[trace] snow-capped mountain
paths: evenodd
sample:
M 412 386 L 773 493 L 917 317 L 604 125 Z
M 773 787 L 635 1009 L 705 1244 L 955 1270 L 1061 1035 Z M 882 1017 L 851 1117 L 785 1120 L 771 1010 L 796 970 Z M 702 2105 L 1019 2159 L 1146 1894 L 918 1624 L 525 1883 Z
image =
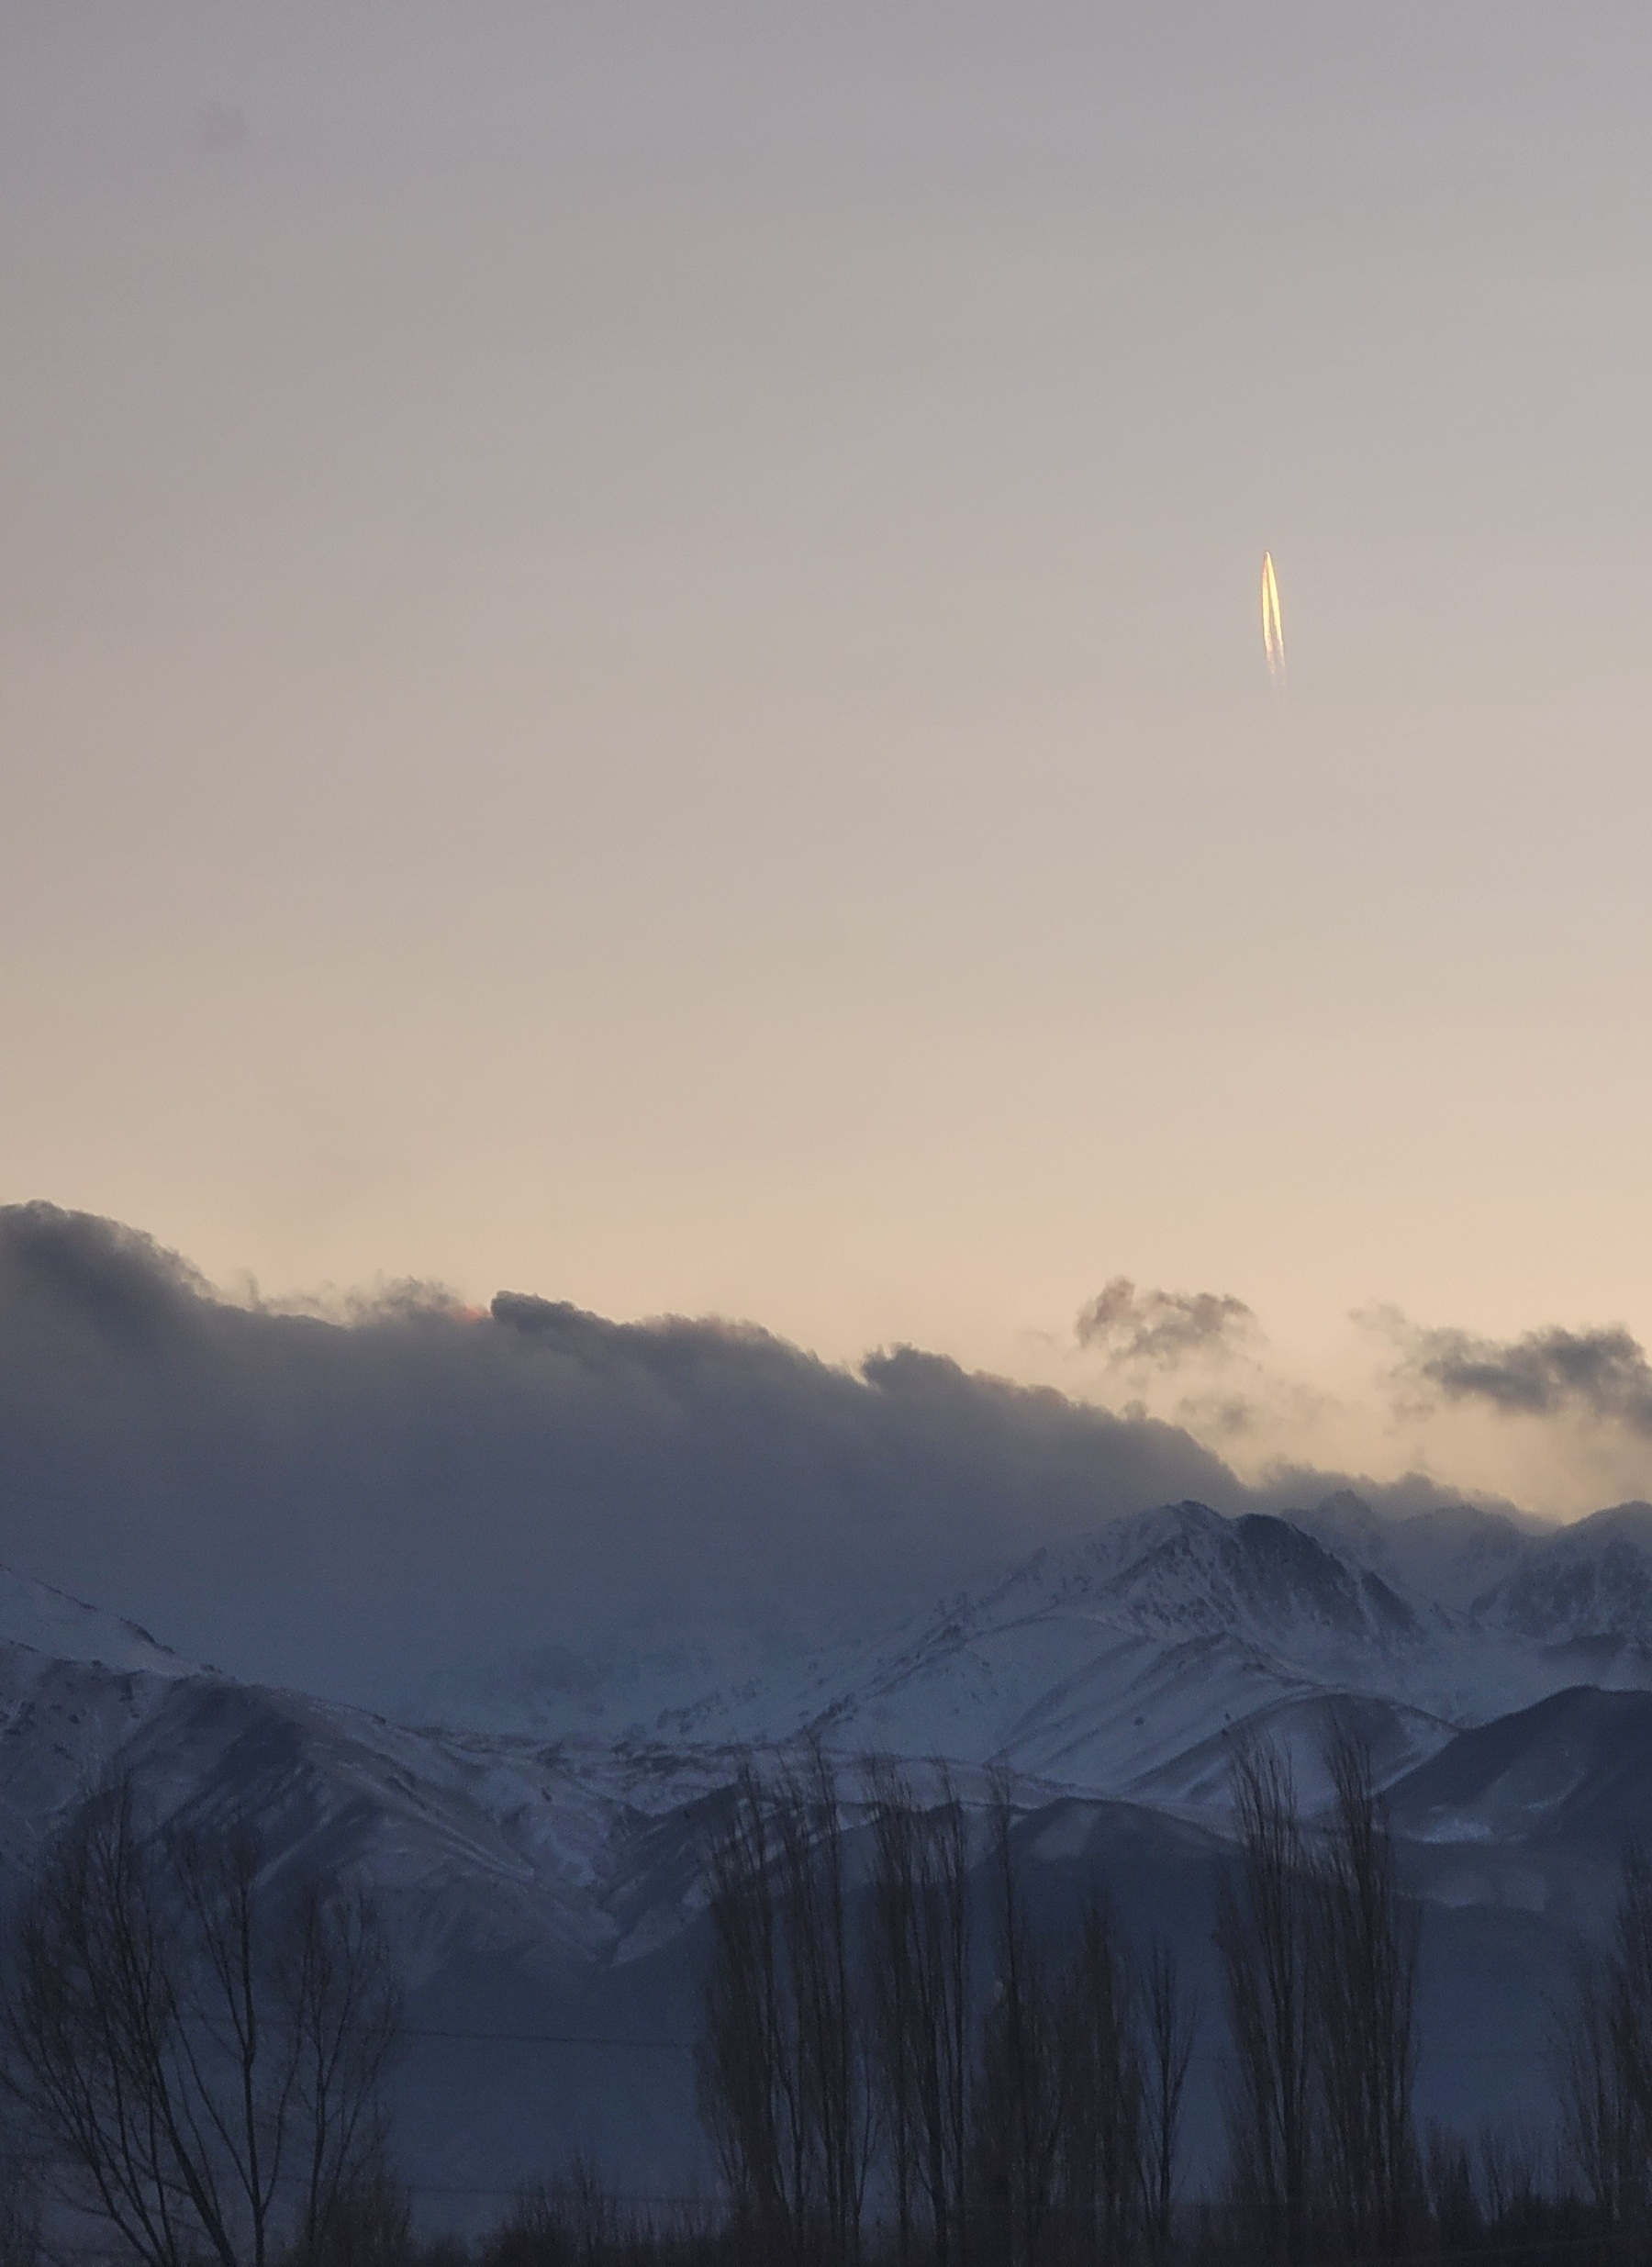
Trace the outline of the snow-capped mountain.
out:
M 102 1779 L 129 1773 L 154 1821 L 212 1826 L 251 1818 L 275 1855 L 329 1873 L 359 1869 L 396 1905 L 399 1932 L 417 1977 L 446 1958 L 458 1936 L 471 1942 L 532 1940 L 559 1954 L 626 1958 L 623 1888 L 631 1864 L 661 1817 L 682 1812 L 731 1778 L 736 1759 L 714 1748 L 679 1755 L 620 1756 L 604 1747 L 399 1726 L 367 1713 L 174 1664 L 162 1672 L 58 1659 L 0 1640 L 0 1871 L 25 1874 L 46 1834 Z
M 668 1816 L 727 1782 L 737 1749 L 815 1735 L 847 1761 L 872 1751 L 1011 1770 L 1032 1792 L 1126 1800 L 1221 1824 L 1233 1737 L 1263 1733 L 1291 1749 L 1310 1798 L 1330 1712 L 1356 1712 L 1387 1781 L 1397 1784 L 1468 1730 L 1580 1683 L 1652 1691 L 1652 1507 L 1626 1506 L 1548 1535 L 1470 1509 L 1387 1525 L 1345 1496 L 1297 1516 L 1223 1515 L 1193 1502 L 1163 1507 L 1031 1556 L 993 1580 L 877 1637 L 788 1662 L 750 1647 L 720 1682 L 712 1637 L 686 1638 L 665 1658 L 535 1684 L 533 1660 L 505 1665 L 488 1693 L 496 1709 L 522 1708 L 526 1726 L 401 1725 L 303 1695 L 265 1692 L 185 1663 L 137 1627 L 16 1575 L 0 1575 L 0 1855 L 21 1865 L 42 1831 L 105 1769 L 131 1768 L 169 1804 L 248 1806 L 338 1863 L 360 1863 L 420 1906 L 415 1934 L 435 1943 L 452 1929 L 441 1884 L 488 1877 L 517 1926 L 605 1958 L 625 1958 L 625 1853 Z M 1494 1576 L 1467 1605 L 1474 1576 Z
M 971 1797 L 990 1763 L 1012 1770 L 1037 1895 L 1059 1898 L 1065 1868 L 1097 1864 L 1144 1929 L 1173 1928 L 1193 1971 L 1209 1958 L 1211 1894 L 1222 1859 L 1227 1769 L 1236 1734 L 1265 1735 L 1288 1748 L 1311 1805 L 1331 1715 L 1353 1715 L 1372 1745 L 1443 1960 L 1437 2001 L 1493 2076 L 1540 2060 L 1531 1978 L 1563 1978 L 1576 1920 L 1599 1918 L 1622 1832 L 1652 1823 L 1652 1512 L 1628 1506 L 1557 1535 L 1472 1511 L 1387 1527 L 1344 1498 L 1299 1515 L 1224 1517 L 1196 1502 L 1169 1505 L 1029 1557 L 988 1581 L 874 1638 L 789 1661 L 745 1637 L 732 1655 L 710 1631 L 612 1665 L 531 1658 L 503 1665 L 486 1692 L 489 1708 L 526 1717 L 524 1729 L 395 1723 L 309 1696 L 250 1686 L 182 1660 L 139 1629 L 19 1578 L 0 1577 L 0 1876 L 18 1884 L 51 1826 L 104 1772 L 129 1770 L 158 1816 L 257 1822 L 275 1861 L 363 1873 L 381 1896 L 407 1962 L 412 2028 L 398 2110 L 409 2153 L 434 2181 L 508 2187 L 581 2139 L 643 2181 L 696 2177 L 692 2060 L 703 1832 L 747 1747 L 813 1732 L 849 1765 L 867 1750 L 949 1759 Z
M 822 1691 L 847 1663 L 818 1662 L 811 1681 L 771 1710 L 760 1728 L 773 1738 L 809 1724 L 836 1748 L 941 1753 L 975 1763 L 999 1762 L 1047 1784 L 1183 1805 L 1222 1796 L 1229 1738 L 1243 1725 L 1317 1751 L 1327 1698 L 1350 1695 L 1388 1704 L 1369 1712 L 1374 1742 L 1395 1771 L 1434 1749 L 1451 1734 L 1426 1671 L 1457 1635 L 1449 1616 L 1340 1558 L 1289 1522 L 1256 1514 L 1232 1521 L 1193 1502 L 1130 1519 L 1064 1549 L 1036 1553 L 1001 1581 L 941 1613 L 911 1640 L 857 1666 L 860 1674 L 822 1701 Z M 757 1729 L 749 1703 L 737 1713 Z
M 847 1757 L 871 1750 L 1003 1766 L 1050 1787 L 1195 1810 L 1222 1802 L 1234 1731 L 1265 1732 L 1295 1754 L 1305 1788 L 1314 1787 L 1328 1709 L 1356 1707 L 1386 1774 L 1397 1776 L 1442 1747 L 1453 1734 L 1581 1681 L 1634 1689 L 1652 1683 L 1652 1514 L 1630 1506 L 1558 1534 L 1466 1506 L 1391 1523 L 1345 1494 L 1300 1514 L 1225 1516 L 1193 1502 L 1161 1507 L 1032 1556 L 987 1583 L 873 1638 L 793 1660 L 735 1639 L 721 1677 L 693 1681 L 709 1648 L 637 1655 L 608 1673 L 592 1661 L 576 1680 L 519 1658 L 481 1681 L 452 1680 L 439 1697 L 457 1715 L 545 1737 L 598 1732 L 627 1748 L 786 1741 L 808 1730 Z
M 1515 1565 L 1475 1601 L 1476 1611 L 1488 1622 L 1544 1644 L 1645 1652 L 1652 1647 L 1652 1503 L 1629 1502 L 1606 1510 L 1529 1545 Z
M 1401 1519 L 1382 1518 L 1353 1492 L 1342 1490 L 1312 1508 L 1288 1513 L 1290 1522 L 1349 1559 L 1447 1608 L 1465 1612 L 1516 1569 L 1553 1531 L 1535 1521 L 1466 1504 L 1442 1506 Z
M 729 1754 L 618 1758 L 607 1750 L 397 1726 L 368 1714 L 194 1670 L 156 1647 L 160 1668 L 56 1658 L 0 1635 L 0 1912 L 25 1885 L 50 1832 L 107 1775 L 129 1773 L 149 1817 L 211 1831 L 232 1821 L 256 1826 L 272 1867 L 363 1877 L 385 1911 L 409 1991 L 409 2032 L 395 2090 L 405 2161 L 445 2194 L 476 2181 L 493 2206 L 516 2181 L 554 2168 L 569 2145 L 546 2140 L 566 2128 L 612 2155 L 619 2139 L 635 2161 L 655 2149 L 675 2181 L 697 2161 L 690 2058 L 653 2049 L 637 2058 L 601 2042 L 692 2029 L 694 1970 L 661 1979 L 658 1948 L 677 1941 L 699 1911 L 700 1812 L 737 1767 Z M 58 1616 L 67 1639 L 106 1653 L 117 1650 L 91 1611 Z M 586 2054 L 572 2043 L 588 2033 L 599 2042 Z

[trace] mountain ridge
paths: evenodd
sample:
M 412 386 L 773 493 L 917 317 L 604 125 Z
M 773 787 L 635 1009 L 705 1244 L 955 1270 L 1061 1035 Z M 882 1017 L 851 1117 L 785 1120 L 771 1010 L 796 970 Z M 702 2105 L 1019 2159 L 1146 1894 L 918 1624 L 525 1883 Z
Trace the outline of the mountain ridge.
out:
M 1299 1513 L 1222 1513 L 1190 1499 L 1107 1523 L 1072 1542 L 1036 1549 L 977 1584 L 876 1635 L 805 1656 L 768 1655 L 744 1638 L 729 1675 L 693 1689 L 692 1662 L 681 1652 L 652 1692 L 644 1663 L 628 1663 L 629 1684 L 609 1686 L 600 1734 L 619 1744 L 776 1744 L 809 1732 L 843 1752 L 874 1748 L 1007 1767 L 1094 1795 L 1208 1802 L 1225 1771 L 1209 1768 L 1218 1743 L 1247 1722 L 1285 1735 L 1300 1715 L 1303 1770 L 1312 1777 L 1316 1721 L 1329 1702 L 1364 1707 L 1376 1746 L 1401 1771 L 1464 1726 L 1510 1712 L 1579 1681 L 1635 1691 L 1652 1681 L 1652 1514 L 1617 1506 L 1575 1530 L 1545 1531 L 1467 1505 L 1389 1523 L 1346 1492 Z M 528 1675 L 504 1707 L 497 1683 L 475 1721 L 542 1737 L 595 1730 L 584 1695 L 576 1708 Z M 1178 1798 L 1177 1757 L 1189 1759 Z
M 1269 1737 L 1289 1755 L 1309 1812 L 1323 1799 L 1323 1743 L 1339 1721 L 1366 1737 L 1392 1808 L 1402 1867 L 1426 1905 L 1454 2026 L 1443 2068 L 1473 2026 L 1485 2107 L 1518 2104 L 1534 2048 L 1529 1978 L 1564 1978 L 1578 1928 L 1598 1926 L 1610 1897 L 1621 1833 L 1652 1822 L 1652 1689 L 1579 1690 L 1565 1665 L 1586 1642 L 1633 1666 L 1638 1638 L 1595 1626 L 1614 1602 L 1637 1611 L 1635 1520 L 1608 1522 L 1585 1542 L 1607 1570 L 1581 1623 L 1565 1560 L 1549 1645 L 1540 1583 L 1522 1593 L 1536 1636 L 1425 1595 L 1352 1547 L 1347 1505 L 1318 1524 L 1182 1502 L 1039 1552 L 876 1638 L 780 1669 L 751 1659 L 698 1705 L 663 1708 L 615 1733 L 410 1724 L 300 1692 L 254 1686 L 186 1662 L 90 1606 L 0 1584 L 0 1875 L 13 1893 L 26 1882 L 52 1827 L 102 1774 L 129 1771 L 152 1817 L 218 1830 L 233 1817 L 259 1826 L 272 1863 L 364 1878 L 379 1899 L 406 1963 L 411 2036 L 395 2101 L 402 2146 L 431 2179 L 508 2187 L 546 2172 L 546 2135 L 586 2146 L 636 2179 L 680 2184 L 701 2177 L 689 2052 L 705 1926 L 702 1852 L 744 1756 L 776 1769 L 812 1735 L 838 1759 L 852 1843 L 862 1820 L 855 1759 L 870 1748 L 945 1760 L 972 1810 L 988 1800 L 990 1770 L 1008 1768 L 1033 1893 L 1055 1911 L 1090 1866 L 1144 1930 L 1174 1926 L 1182 1955 L 1211 1993 L 1209 1916 L 1228 1840 L 1227 1775 L 1235 1739 Z M 1448 1675 L 1454 1647 L 1468 1714 L 1434 1713 L 1406 1694 Z M 1545 1538 L 1493 1538 L 1502 1580 L 1544 1565 Z M 1485 1536 L 1470 1521 L 1445 1542 L 1457 1581 Z M 13 1634 L 56 1629 L 87 1658 L 56 1658 Z M 1491 1704 L 1521 1680 L 1547 1687 L 1501 1712 Z M 707 1647 L 684 1640 L 689 1676 Z

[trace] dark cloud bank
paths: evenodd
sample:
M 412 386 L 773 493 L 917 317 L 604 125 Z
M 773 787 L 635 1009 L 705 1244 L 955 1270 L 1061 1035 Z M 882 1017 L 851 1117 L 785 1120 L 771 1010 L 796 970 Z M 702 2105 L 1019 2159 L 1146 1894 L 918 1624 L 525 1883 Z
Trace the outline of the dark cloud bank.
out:
M 1182 1430 L 981 1377 L 910 1348 L 870 1357 L 856 1372 L 833 1368 L 755 1328 L 672 1319 L 620 1326 L 564 1304 L 503 1292 L 482 1317 L 417 1290 L 391 1295 L 340 1320 L 232 1304 L 147 1238 L 106 1221 L 34 1204 L 0 1209 L 0 1559 L 147 1623 L 168 1643 L 240 1673 L 379 1703 L 454 1662 L 552 1641 L 586 1643 L 636 1616 L 674 1624 L 732 1614 L 802 1638 L 880 1624 L 906 1602 L 933 1601 L 997 1562 L 1144 1505 L 1194 1495 L 1218 1506 L 1311 1500 L 1342 1482 L 1334 1475 L 1299 1474 L 1259 1497 Z M 1416 1489 L 1385 1491 L 1397 1505 L 1440 1500 Z

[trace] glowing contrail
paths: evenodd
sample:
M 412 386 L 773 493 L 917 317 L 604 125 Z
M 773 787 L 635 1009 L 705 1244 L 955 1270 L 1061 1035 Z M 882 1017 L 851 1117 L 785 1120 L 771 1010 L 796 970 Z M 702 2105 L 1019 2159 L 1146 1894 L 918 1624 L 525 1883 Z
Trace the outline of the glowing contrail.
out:
M 1261 573 L 1261 615 L 1263 643 L 1270 678 L 1278 685 L 1284 686 L 1286 671 L 1285 647 L 1278 590 L 1270 553 L 1265 552 Z

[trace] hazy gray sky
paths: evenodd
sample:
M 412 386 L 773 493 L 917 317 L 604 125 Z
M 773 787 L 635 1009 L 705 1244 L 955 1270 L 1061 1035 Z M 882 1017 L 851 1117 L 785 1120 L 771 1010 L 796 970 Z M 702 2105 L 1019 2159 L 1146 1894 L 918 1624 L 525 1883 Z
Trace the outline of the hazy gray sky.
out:
M 1252 1437 L 1380 1468 L 1457 1457 L 1527 1500 L 1589 1501 L 1607 1480 L 1495 1416 L 1454 1446 L 1356 1390 L 1400 1341 L 1346 1318 L 1377 1308 L 1503 1341 L 1545 1325 L 1622 1323 L 1648 1338 L 1652 520 L 1652 18 L 1643 5 L 906 6 L 29 5 L 0 5 L 0 1190 L 130 1220 L 229 1284 L 251 1269 L 270 1291 L 418 1273 L 484 1300 L 505 1285 L 620 1314 L 748 1314 L 835 1358 L 899 1338 L 1113 1399 L 1133 1384 L 1072 1323 L 1111 1279 L 1243 1301 L 1259 1321 L 1238 1382 L 1267 1413 Z M 1291 667 L 1284 698 L 1268 688 L 1256 617 L 1263 546 L 1278 564 Z M 1652 1487 L 1637 1434 L 1605 1478 Z

